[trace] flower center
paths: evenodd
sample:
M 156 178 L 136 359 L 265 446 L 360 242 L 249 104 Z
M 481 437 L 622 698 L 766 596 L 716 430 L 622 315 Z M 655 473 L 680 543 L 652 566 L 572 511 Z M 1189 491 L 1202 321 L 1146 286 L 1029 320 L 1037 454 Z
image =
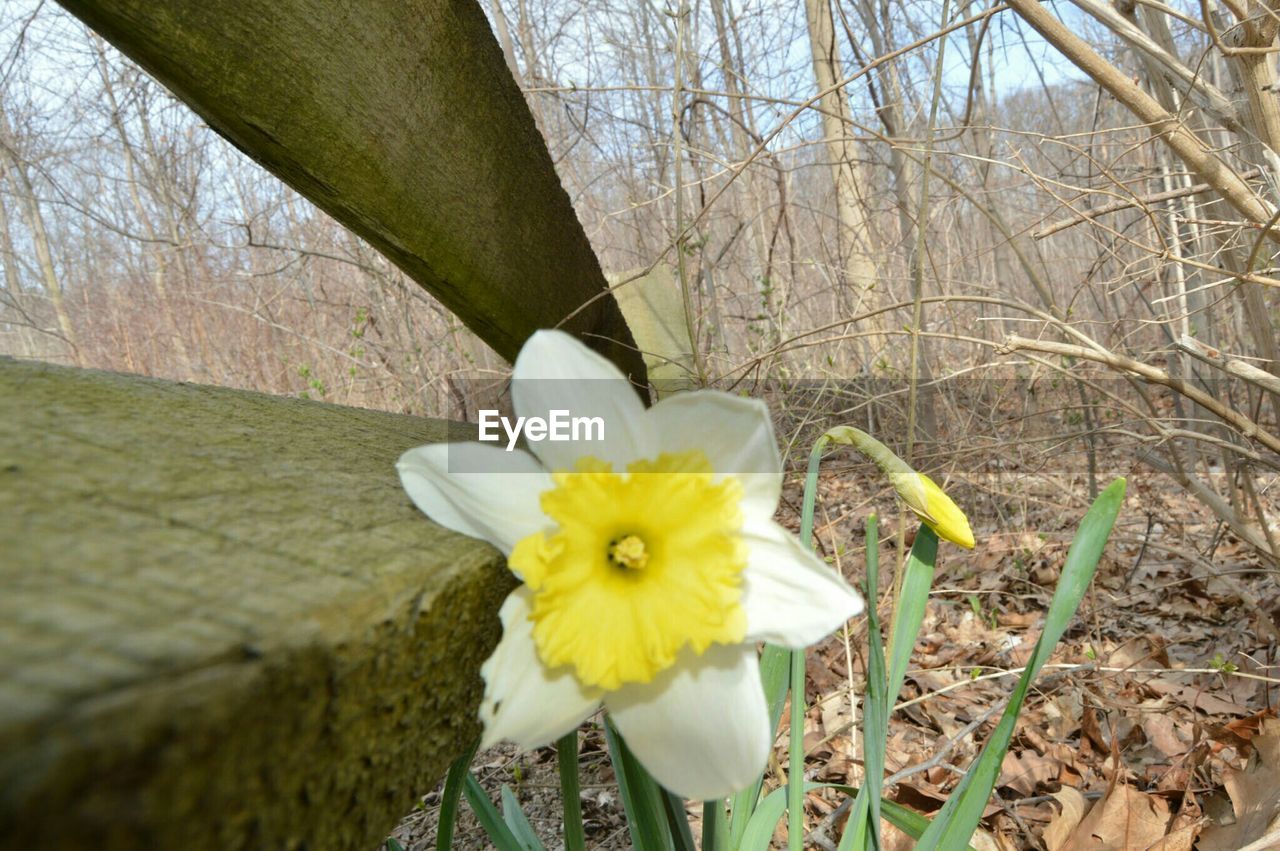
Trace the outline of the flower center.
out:
M 635 570 L 643 569 L 648 562 L 649 556 L 643 540 L 635 535 L 628 535 L 620 539 L 613 541 L 608 548 L 608 556 L 611 562 L 620 567 Z
M 537 533 L 517 542 L 509 563 L 533 592 L 533 636 L 540 658 L 549 669 L 569 665 L 582 684 L 611 691 L 629 682 L 649 682 L 672 663 L 686 646 L 699 655 L 713 643 L 739 644 L 745 635 L 745 617 L 741 605 L 741 575 L 748 551 L 741 537 L 741 482 L 732 476 L 717 481 L 704 452 L 668 453 L 629 465 L 625 474 L 614 472 L 609 464 L 590 458 L 580 460 L 575 470 L 553 473 L 554 487 L 541 495 L 541 509 L 556 525 L 554 530 Z

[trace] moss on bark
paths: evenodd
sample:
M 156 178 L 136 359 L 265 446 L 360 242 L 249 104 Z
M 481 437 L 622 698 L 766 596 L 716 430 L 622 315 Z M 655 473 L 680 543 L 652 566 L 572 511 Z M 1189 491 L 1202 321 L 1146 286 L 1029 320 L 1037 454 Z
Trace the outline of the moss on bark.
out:
M 392 463 L 405 448 L 445 437 L 444 423 L 293 399 L 0 359 L 0 647 L 0 848 L 371 848 L 443 773 L 449 762 L 477 732 L 478 669 L 500 632 L 495 611 L 512 582 L 496 550 L 427 522 L 401 490 Z

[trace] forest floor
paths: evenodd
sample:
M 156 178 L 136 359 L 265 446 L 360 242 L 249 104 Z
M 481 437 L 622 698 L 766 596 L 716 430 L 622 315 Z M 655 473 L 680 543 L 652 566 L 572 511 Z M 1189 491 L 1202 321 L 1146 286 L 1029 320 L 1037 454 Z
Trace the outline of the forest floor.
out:
M 1278 574 L 1167 480 L 1117 450 L 1098 459 L 1101 470 L 1129 478 L 1128 497 L 1090 592 L 1028 700 L 974 848 L 1080 851 L 1085 848 L 1238 851 L 1267 833 L 1280 806 L 1280 721 L 1276 721 L 1276 622 L 1280 615 Z M 1014 489 L 970 478 L 948 486 L 973 519 L 979 546 L 969 553 L 944 543 L 926 619 L 889 731 L 886 796 L 925 814 L 937 811 L 994 726 L 1035 642 L 1084 501 L 1066 495 L 1088 493 L 1079 459 L 1047 453 L 1035 469 L 1020 472 Z M 818 781 L 857 784 L 861 779 L 855 703 L 863 679 L 866 620 L 860 618 L 808 654 L 807 775 Z M 822 552 L 855 586 L 861 582 L 865 517 L 875 508 L 882 519 L 882 566 L 895 565 L 899 509 L 870 466 L 839 454 L 823 467 L 815 532 Z M 525 753 L 502 746 L 478 755 L 472 769 L 496 802 L 501 785 L 510 786 L 549 849 L 557 848 L 561 815 L 554 748 Z M 598 717 L 579 740 L 588 846 L 604 849 L 631 847 Z M 813 848 L 835 848 L 842 825 L 844 795 L 826 789 L 808 794 L 806 818 Z M 393 834 L 407 851 L 433 849 L 441 790 L 436 788 Z M 462 804 L 454 847 L 485 848 L 489 843 L 466 805 Z M 789 474 L 780 517 L 793 530 L 798 528 L 801 477 Z M 777 738 L 765 790 L 783 784 L 787 737 L 784 724 Z M 910 848 L 910 840 L 889 828 L 887 851 Z M 697 837 L 701 805 L 689 809 Z M 881 618 L 888 622 L 888 597 L 881 597 Z M 781 823 L 774 846 L 786 847 Z

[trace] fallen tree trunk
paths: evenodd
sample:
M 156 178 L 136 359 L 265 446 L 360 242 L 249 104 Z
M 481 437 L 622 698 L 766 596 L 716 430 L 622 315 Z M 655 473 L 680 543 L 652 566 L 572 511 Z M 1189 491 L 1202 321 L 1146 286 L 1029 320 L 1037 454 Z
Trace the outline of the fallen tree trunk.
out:
M 508 361 L 535 330 L 557 325 L 588 302 L 592 303 L 563 326 L 604 354 L 643 386 L 643 364 L 527 106 L 476 0 L 362 0 L 358 3 L 299 0 L 59 0 L 62 5 L 158 79 L 228 140 L 370 243 L 435 296 Z
M 407 447 L 445 438 L 445 423 L 286 398 L 0 359 L 0 771 L 0 848 L 80 849 L 372 848 L 477 733 L 478 668 L 498 637 L 497 606 L 512 584 L 499 553 L 487 545 L 446 531 L 425 519 L 402 492 L 392 463 Z

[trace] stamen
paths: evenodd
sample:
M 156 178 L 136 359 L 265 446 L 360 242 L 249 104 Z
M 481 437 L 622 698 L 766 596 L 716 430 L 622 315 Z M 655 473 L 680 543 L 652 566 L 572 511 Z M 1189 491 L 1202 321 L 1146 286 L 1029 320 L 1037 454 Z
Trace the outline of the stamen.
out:
M 621 567 L 636 570 L 643 569 L 647 564 L 649 557 L 644 541 L 636 535 L 629 535 L 614 541 L 610 544 L 608 554 L 611 562 Z

